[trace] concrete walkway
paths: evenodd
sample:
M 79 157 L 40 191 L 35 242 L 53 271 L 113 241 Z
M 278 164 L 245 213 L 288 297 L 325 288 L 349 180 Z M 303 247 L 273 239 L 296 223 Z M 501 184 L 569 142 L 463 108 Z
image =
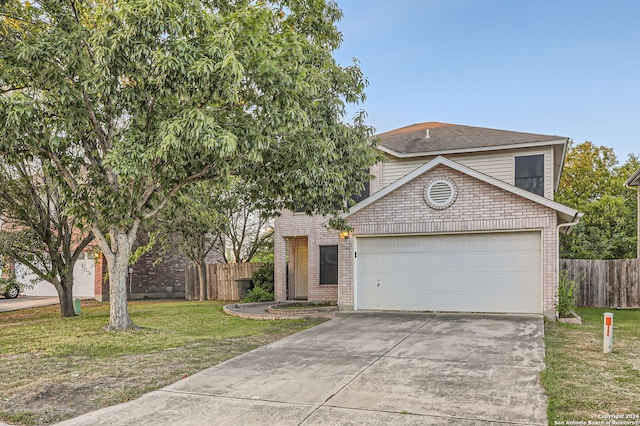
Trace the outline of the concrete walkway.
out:
M 289 319 L 312 318 L 336 318 L 337 306 L 320 307 L 311 309 L 314 305 L 305 303 L 306 308 L 302 309 L 284 309 L 285 305 L 291 307 L 296 302 L 291 302 L 277 303 L 273 301 L 269 302 L 243 303 L 235 303 L 223 306 L 223 310 L 226 314 L 248 319 L 266 320 Z
M 65 422 L 60 425 L 266 425 L 484 425 L 546 425 L 546 400 L 538 376 L 543 367 L 543 322 L 541 317 L 476 315 L 356 313 L 339 314 L 337 318 L 230 360 L 128 403 L 106 408 Z

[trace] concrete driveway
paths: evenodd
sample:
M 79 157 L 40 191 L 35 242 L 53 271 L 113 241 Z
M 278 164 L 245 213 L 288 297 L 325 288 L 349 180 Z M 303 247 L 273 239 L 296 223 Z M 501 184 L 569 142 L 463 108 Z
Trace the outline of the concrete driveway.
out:
M 546 399 L 537 374 L 543 369 L 543 320 L 538 317 L 488 315 L 355 313 L 340 316 L 336 319 L 242 355 L 128 403 L 103 409 L 62 423 L 66 425 L 210 425 L 214 424 L 277 425 L 546 425 Z
M 13 299 L 0 298 L 0 312 L 6 312 L 32 308 L 41 306 L 54 305 L 59 303 L 59 298 L 57 297 L 20 296 Z

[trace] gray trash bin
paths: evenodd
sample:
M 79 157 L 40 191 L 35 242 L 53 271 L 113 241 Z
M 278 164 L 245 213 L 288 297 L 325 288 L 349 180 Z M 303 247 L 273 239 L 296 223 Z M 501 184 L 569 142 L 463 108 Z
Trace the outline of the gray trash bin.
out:
M 249 289 L 253 288 L 253 284 L 251 280 L 251 278 L 240 278 L 242 279 L 237 279 L 236 281 L 238 288 L 238 294 L 239 300 L 240 300 L 244 299 L 247 295 Z

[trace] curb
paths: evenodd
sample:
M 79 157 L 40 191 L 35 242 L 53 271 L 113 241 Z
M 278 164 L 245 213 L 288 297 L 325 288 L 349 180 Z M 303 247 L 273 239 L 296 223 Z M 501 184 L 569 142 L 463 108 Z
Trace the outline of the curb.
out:
M 224 313 L 233 316 L 246 319 L 265 320 L 295 319 L 325 318 L 331 319 L 336 317 L 336 312 L 327 312 L 305 313 L 289 313 L 291 314 L 270 313 L 258 314 L 238 311 L 233 309 L 237 307 L 237 304 L 232 304 L 226 305 L 222 308 Z M 255 304 L 247 304 L 244 306 L 254 306 L 262 304 L 260 302 Z

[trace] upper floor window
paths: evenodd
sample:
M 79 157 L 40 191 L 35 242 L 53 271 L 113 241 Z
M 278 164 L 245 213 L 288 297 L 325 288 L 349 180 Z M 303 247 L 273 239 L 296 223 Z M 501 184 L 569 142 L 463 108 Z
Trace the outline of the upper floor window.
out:
M 515 157 L 515 186 L 541 196 L 544 196 L 544 155 L 542 154 L 537 155 L 519 156 Z
M 363 189 L 360 193 L 354 194 L 350 197 L 350 201 L 348 202 L 348 206 L 351 206 L 352 203 L 356 204 L 362 201 L 370 196 L 370 181 L 368 180 L 364 183 L 364 187 Z M 370 169 L 368 168 L 363 170 L 368 174 L 370 173 Z
M 352 199 L 356 204 L 362 201 L 370 196 L 370 182 L 368 181 L 364 183 L 364 188 L 361 192 L 361 193 L 356 195 L 352 197 Z

